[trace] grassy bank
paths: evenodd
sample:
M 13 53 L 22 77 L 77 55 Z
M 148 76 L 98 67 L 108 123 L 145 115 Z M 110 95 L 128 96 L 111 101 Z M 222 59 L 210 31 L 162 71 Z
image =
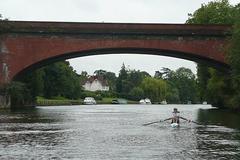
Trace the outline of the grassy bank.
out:
M 97 104 L 112 104 L 112 100 L 115 100 L 119 98 L 102 98 L 102 100 L 97 100 Z M 138 102 L 136 101 L 127 100 L 127 104 L 138 104 Z
M 46 99 L 42 97 L 37 97 L 36 104 L 38 106 L 51 106 L 68 105 L 81 105 L 83 104 L 83 100 L 79 99 L 81 100 L 70 100 L 65 98 L 59 97 L 58 97 L 51 99 Z M 97 100 L 97 104 L 112 104 L 112 100 L 117 98 L 102 98 L 102 100 Z M 138 104 L 138 102 L 134 101 L 129 101 L 128 99 L 128 104 Z
M 42 97 L 37 97 L 36 104 L 38 106 L 51 106 L 66 105 L 79 105 L 83 104 L 83 100 L 71 100 L 63 98 L 59 99 L 61 98 L 51 99 L 46 99 Z

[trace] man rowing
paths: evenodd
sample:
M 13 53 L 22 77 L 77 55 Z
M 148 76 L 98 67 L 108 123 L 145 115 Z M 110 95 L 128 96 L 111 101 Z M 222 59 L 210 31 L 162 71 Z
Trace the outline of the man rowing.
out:
M 183 117 L 179 116 L 179 112 L 180 113 L 177 108 L 174 108 L 172 113 L 173 115 L 173 116 L 162 121 L 164 121 L 171 120 L 171 124 L 173 124 L 174 123 L 179 125 L 180 121 L 180 119 L 187 120 L 185 121 L 191 122 L 191 120 L 189 120 Z
M 156 121 L 144 124 L 143 125 L 145 126 L 156 123 L 163 122 L 169 120 L 171 120 L 171 126 L 174 127 L 178 127 L 180 122 L 180 119 L 187 120 L 185 121 L 196 123 L 194 124 L 198 124 L 200 123 L 190 120 L 189 120 L 183 117 L 179 116 L 179 112 L 180 113 L 177 108 L 174 108 L 172 113 L 173 115 L 173 116 L 164 120 Z

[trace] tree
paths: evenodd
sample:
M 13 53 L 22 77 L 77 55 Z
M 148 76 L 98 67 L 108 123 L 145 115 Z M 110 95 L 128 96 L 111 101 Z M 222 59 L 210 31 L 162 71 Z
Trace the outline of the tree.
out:
M 209 102 L 214 104 L 219 107 L 221 106 L 225 106 L 229 102 L 227 102 L 229 98 L 225 98 L 230 96 L 231 95 L 227 95 L 232 89 L 231 80 L 225 77 L 228 77 L 228 73 L 216 73 L 219 72 L 219 71 L 212 69 L 203 65 L 198 65 L 198 85 L 199 87 L 201 100 L 209 99 L 208 100 Z M 202 6 L 192 14 L 189 14 L 189 19 L 188 17 L 187 23 L 192 24 L 228 24 L 232 25 L 238 21 L 239 21 L 239 7 L 240 9 L 239 4 L 235 6 L 230 5 L 228 0 L 219 0 L 211 2 L 207 4 L 202 4 Z M 230 85 L 226 88 L 222 85 L 218 85 L 223 83 L 226 83 Z M 225 92 L 220 91 L 222 92 L 215 93 L 213 92 L 215 91 L 219 91 L 220 90 L 224 90 Z M 208 94 L 209 93 L 214 93 L 214 94 L 214 98 Z M 236 58 L 237 63 L 239 62 Z M 219 102 L 218 104 L 215 102 Z M 221 93 L 222 95 L 218 94 Z M 216 88 L 219 87 L 218 89 Z
M 143 89 L 139 87 L 134 87 L 136 88 L 133 88 L 130 92 L 131 99 L 138 101 L 143 98 L 144 98 L 144 93 Z
M 31 97 L 31 95 L 30 91 L 26 86 L 24 83 L 18 82 L 11 82 L 7 87 L 7 94 L 10 95 L 11 95 L 11 105 L 15 107 L 17 107 L 27 105 L 32 105 L 33 103 L 32 99 L 28 97 Z
M 29 97 L 34 103 L 36 96 L 43 96 L 44 94 L 44 81 L 45 73 L 43 69 L 37 69 L 37 70 L 30 72 L 24 75 L 20 80 L 20 81 L 24 83 L 29 90 L 31 94 L 30 94 L 31 96 Z
M 79 83 L 82 85 L 85 83 L 89 76 L 87 72 L 86 71 L 82 71 L 80 75 L 78 75 L 79 79 Z
M 175 100 L 176 101 L 178 101 L 178 97 L 181 103 L 186 103 L 189 101 L 193 102 L 197 102 L 198 98 L 196 82 L 196 80 L 195 76 L 190 69 L 182 67 L 174 71 L 169 71 L 170 75 L 166 80 L 171 87 L 169 87 L 173 89 L 169 91 L 171 92 L 170 93 L 174 94 Z
M 104 78 L 107 78 L 105 76 L 107 72 L 107 71 L 101 69 L 99 70 L 94 71 L 94 73 L 96 76 L 100 76 Z
M 193 14 L 189 13 L 188 15 L 189 17 L 186 23 L 191 24 L 233 24 L 235 21 L 235 7 L 231 6 L 228 0 L 217 0 L 215 1 L 210 2 L 207 4 L 202 4 L 200 8 L 196 10 Z
M 166 100 L 167 84 L 164 80 L 160 79 L 152 78 L 153 77 L 148 77 L 146 78 L 142 81 L 142 82 L 140 86 L 144 92 L 144 96 L 147 98 L 149 98 L 154 102 L 160 102 L 164 100 Z
M 125 65 L 123 64 L 120 71 L 119 75 L 116 81 L 116 91 L 122 96 L 126 98 L 131 97 L 130 91 L 134 88 L 138 87 L 142 82 L 144 78 L 149 77 L 151 77 L 147 72 L 138 70 L 134 70 L 126 69 Z
M 120 94 L 126 94 L 126 92 L 125 88 L 128 88 L 123 86 L 126 86 L 127 75 L 127 71 L 125 65 L 126 64 L 123 64 L 120 71 L 119 75 L 116 82 L 116 91 Z
M 239 3 L 236 7 L 237 16 L 235 24 L 233 29 L 232 36 L 231 41 L 230 39 L 230 44 L 228 52 L 228 60 L 231 66 L 233 72 L 232 73 L 232 81 L 234 90 L 232 91 L 232 95 L 229 99 L 229 101 L 227 105 L 232 108 L 239 108 L 240 100 L 240 62 L 240 39 L 240 5 Z
M 107 81 L 108 81 L 110 88 L 111 91 L 116 91 L 116 82 L 117 78 L 115 74 L 116 73 L 110 72 L 106 72 L 105 76 Z
M 54 97 L 56 96 L 60 96 L 72 99 L 75 99 L 79 97 L 80 96 L 81 88 L 78 75 L 76 73 L 67 61 L 63 61 L 65 62 L 58 62 L 45 67 L 44 69 L 45 73 L 44 84 L 45 88 L 44 91 L 44 96 L 48 98 Z
M 207 99 L 206 93 L 208 82 L 208 81 L 211 77 L 211 75 L 209 71 L 210 70 L 208 66 L 207 68 L 206 66 L 202 64 L 198 64 L 197 67 L 197 78 L 198 76 L 197 82 L 199 93 L 199 97 L 201 102 L 206 101 Z

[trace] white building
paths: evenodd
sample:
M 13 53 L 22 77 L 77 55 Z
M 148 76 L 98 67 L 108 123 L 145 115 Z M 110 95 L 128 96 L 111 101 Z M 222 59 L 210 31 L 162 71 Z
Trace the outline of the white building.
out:
M 90 91 L 109 91 L 109 87 L 107 81 L 102 78 L 103 77 L 92 76 L 88 79 L 87 80 L 83 85 L 82 85 L 85 90 Z

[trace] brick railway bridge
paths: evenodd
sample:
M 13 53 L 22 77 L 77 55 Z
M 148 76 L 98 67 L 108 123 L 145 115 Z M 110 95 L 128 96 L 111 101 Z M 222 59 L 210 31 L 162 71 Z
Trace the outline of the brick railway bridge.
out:
M 41 22 L 19 21 L 0 21 L 0 84 L 8 83 L 28 71 L 59 60 L 90 55 L 112 54 L 123 53 L 133 53 L 142 54 L 161 55 L 180 58 L 208 64 L 219 67 L 228 68 L 224 53 L 227 42 L 227 38 L 230 34 L 231 26 L 225 25 L 199 25 L 177 24 L 146 24 L 108 23 L 76 23 L 54 22 Z

